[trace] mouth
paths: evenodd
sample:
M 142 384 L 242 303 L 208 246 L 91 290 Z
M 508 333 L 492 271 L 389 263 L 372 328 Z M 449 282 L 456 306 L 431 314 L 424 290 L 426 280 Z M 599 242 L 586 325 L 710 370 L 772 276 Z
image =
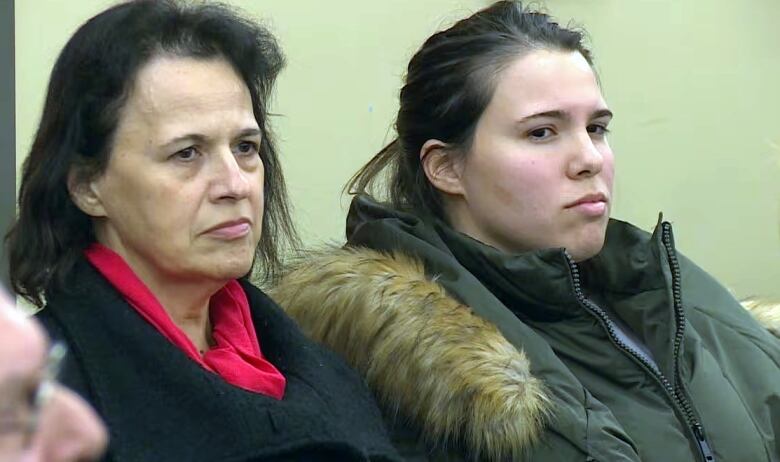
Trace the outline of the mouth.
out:
M 240 219 L 222 222 L 206 230 L 204 234 L 217 238 L 229 240 L 240 238 L 248 234 L 251 229 L 251 221 L 246 218 L 240 218 Z
M 597 193 L 593 194 L 588 194 L 565 206 L 565 209 L 574 210 L 588 217 L 601 217 L 607 213 L 608 209 L 608 200 L 606 195 L 602 193 Z
M 565 206 L 565 208 L 573 208 L 581 205 L 590 204 L 595 204 L 602 203 L 606 204 L 608 201 L 606 195 L 602 193 L 596 193 L 594 194 L 588 194 Z

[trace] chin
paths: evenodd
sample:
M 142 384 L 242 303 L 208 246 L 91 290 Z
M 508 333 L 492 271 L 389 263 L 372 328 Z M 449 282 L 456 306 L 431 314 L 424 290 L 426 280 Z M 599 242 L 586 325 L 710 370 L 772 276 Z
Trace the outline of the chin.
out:
M 576 262 L 581 262 L 594 257 L 600 253 L 604 244 L 604 238 L 603 236 L 599 239 L 595 239 L 591 242 L 583 243 L 579 243 L 579 245 L 570 247 L 567 250 L 574 260 Z
M 210 272 L 215 279 L 237 279 L 247 274 L 251 269 L 254 259 L 254 251 L 251 254 L 225 255 L 214 256 L 210 265 Z
M 213 268 L 204 276 L 209 280 L 226 282 L 232 280 L 241 278 L 249 272 L 249 269 L 243 270 L 243 268 L 233 267 L 216 267 L 218 268 Z
M 236 279 L 241 277 L 247 274 L 251 270 L 252 264 L 252 259 L 242 262 L 237 262 L 227 266 L 223 272 L 225 277 L 231 279 Z
M 569 236 L 569 241 L 573 244 L 567 247 L 570 254 L 576 262 L 585 261 L 595 256 L 601 252 L 605 243 L 606 235 L 607 219 L 602 222 L 590 223 L 587 227 L 580 229 L 578 233 Z

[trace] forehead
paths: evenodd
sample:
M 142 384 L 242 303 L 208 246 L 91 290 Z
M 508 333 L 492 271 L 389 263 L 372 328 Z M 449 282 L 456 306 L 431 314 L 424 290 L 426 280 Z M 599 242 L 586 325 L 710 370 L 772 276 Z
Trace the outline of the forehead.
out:
M 184 121 L 196 116 L 201 118 L 213 113 L 215 118 L 226 110 L 241 111 L 246 115 L 253 115 L 251 96 L 245 83 L 228 62 L 222 58 L 201 59 L 166 55 L 158 55 L 141 67 L 131 89 L 130 94 L 123 111 L 124 118 L 135 118 L 139 117 L 161 119 L 156 122 L 163 122 L 167 119 Z
M 527 112 L 540 112 L 554 110 L 575 111 L 580 109 L 588 112 L 606 107 L 596 76 L 590 65 L 580 53 L 543 50 L 537 50 L 516 59 L 499 75 L 492 101 L 498 108 L 527 115 Z

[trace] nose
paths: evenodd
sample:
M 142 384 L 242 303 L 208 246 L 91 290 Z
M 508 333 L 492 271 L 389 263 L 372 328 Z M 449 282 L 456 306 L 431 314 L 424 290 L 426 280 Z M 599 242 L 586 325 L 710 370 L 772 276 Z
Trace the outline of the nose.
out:
M 583 130 L 583 133 L 576 137 L 569 162 L 567 166 L 567 175 L 573 179 L 589 178 L 594 176 L 601 172 L 604 164 L 604 156 L 595 144 L 587 130 Z
M 247 172 L 241 165 L 239 161 L 229 148 L 225 147 L 216 155 L 212 156 L 212 178 L 211 199 L 217 201 L 226 199 L 233 200 L 238 200 L 247 197 L 250 191 L 250 180 Z
M 42 411 L 40 426 L 35 438 L 33 452 L 40 456 L 40 460 L 33 456 L 32 460 L 60 462 L 97 460 L 103 453 L 106 447 L 108 438 L 105 428 L 93 410 L 75 393 L 59 385 L 55 385 L 55 389 L 50 400 Z

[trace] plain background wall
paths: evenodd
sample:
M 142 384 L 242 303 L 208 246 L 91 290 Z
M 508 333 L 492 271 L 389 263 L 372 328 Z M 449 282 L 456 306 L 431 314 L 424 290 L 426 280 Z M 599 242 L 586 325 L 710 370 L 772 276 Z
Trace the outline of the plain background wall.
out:
M 614 216 L 651 230 L 660 210 L 675 226 L 678 247 L 741 296 L 755 295 L 780 296 L 780 33 L 780 1 L 772 0 L 550 0 L 540 3 L 564 24 L 572 18 L 589 30 L 607 101 L 616 114 L 611 141 L 618 163 Z M 343 241 L 343 225 L 348 199 L 341 195 L 341 188 L 354 171 L 393 138 L 392 123 L 397 106 L 397 96 L 406 63 L 427 36 L 491 2 L 471 0 L 300 0 L 230 1 L 264 22 L 279 38 L 289 63 L 280 77 L 272 112 L 280 114 L 273 120 L 299 227 L 307 244 Z M 114 1 L 102 0 L 16 0 L 16 80 L 17 166 L 23 161 L 39 118 L 49 73 L 59 50 L 78 25 Z

